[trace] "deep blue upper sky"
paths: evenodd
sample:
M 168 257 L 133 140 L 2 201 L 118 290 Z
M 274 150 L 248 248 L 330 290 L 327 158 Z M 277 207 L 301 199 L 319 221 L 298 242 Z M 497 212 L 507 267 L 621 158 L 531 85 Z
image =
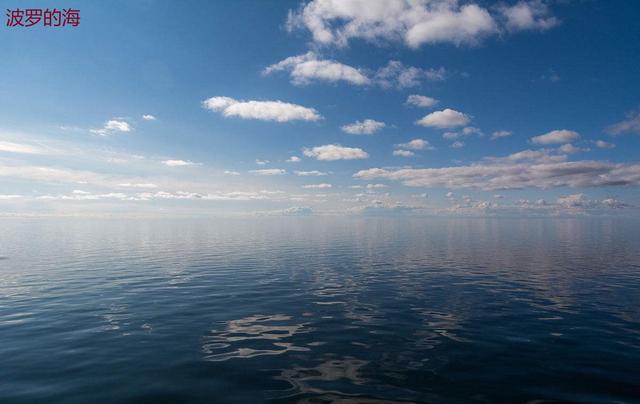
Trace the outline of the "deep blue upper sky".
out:
M 640 44 L 640 3 L 625 1 L 531 1 L 527 2 L 427 1 L 410 7 L 402 1 L 381 3 L 269 1 L 3 1 L 3 8 L 79 8 L 82 20 L 79 27 L 0 27 L 0 207 L 9 212 L 67 212 L 105 210 L 139 212 L 175 210 L 329 212 L 393 210 L 445 212 L 530 211 L 542 212 L 602 210 L 640 204 L 639 132 Z M 426 107 L 406 104 L 410 94 L 436 98 L 439 103 Z M 266 74 L 264 69 L 296 55 L 301 57 L 279 65 Z M 328 175 L 296 175 L 317 170 Z M 280 101 L 289 104 L 267 104 L 263 101 Z M 301 161 L 286 162 L 293 155 Z

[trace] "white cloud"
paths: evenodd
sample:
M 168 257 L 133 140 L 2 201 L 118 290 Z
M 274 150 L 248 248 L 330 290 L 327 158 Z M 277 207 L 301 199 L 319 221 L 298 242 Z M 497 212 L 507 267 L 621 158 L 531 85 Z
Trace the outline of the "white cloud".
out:
M 286 170 L 282 169 L 261 169 L 257 170 L 250 170 L 249 173 L 257 175 L 265 176 L 269 176 L 282 175 L 286 174 Z
M 46 151 L 44 149 L 34 146 L 26 144 L 22 144 L 9 142 L 0 142 L 0 152 L 5 152 L 23 154 L 36 154 L 34 155 L 46 154 Z
M 456 141 L 452 143 L 450 147 L 455 148 L 460 148 L 464 147 L 465 143 L 461 141 Z
M 305 156 L 315 158 L 319 160 L 333 161 L 338 160 L 367 159 L 369 155 L 363 150 L 359 148 L 344 147 L 338 144 L 331 144 L 327 145 L 319 146 L 311 148 L 305 148 L 303 152 Z
M 602 140 L 597 140 L 593 142 L 595 143 L 596 147 L 604 149 L 611 149 L 616 147 L 615 144 L 610 143 Z
M 574 141 L 580 138 L 580 135 L 576 132 L 564 129 L 562 130 L 555 130 L 542 135 L 537 136 L 530 138 L 531 142 L 535 144 L 545 145 L 556 144 L 569 143 Z
M 559 24 L 559 20 L 555 17 L 549 15 L 548 7 L 541 0 L 531 0 L 529 1 L 520 1 L 514 5 L 510 6 L 503 6 L 499 8 L 500 11 L 505 20 L 506 29 L 513 31 L 528 30 L 547 30 Z
M 436 99 L 431 97 L 420 95 L 409 95 L 406 101 L 406 105 L 412 105 L 418 107 L 427 108 L 435 106 L 439 101 Z
M 105 123 L 103 127 L 99 129 L 90 129 L 90 132 L 96 134 L 103 136 L 106 136 L 113 133 L 118 132 L 130 132 L 132 129 L 128 122 L 114 118 L 114 119 L 109 120 Z
M 387 188 L 387 185 L 383 184 L 367 184 L 366 187 L 368 189 L 376 189 Z
M 448 108 L 441 111 L 436 111 L 427 115 L 416 122 L 416 124 L 427 127 L 444 128 L 452 128 L 467 125 L 471 120 L 469 116 L 463 113 Z
M 442 66 L 438 69 L 424 69 L 410 66 L 406 66 L 400 61 L 390 60 L 387 65 L 381 68 L 375 73 L 374 78 L 376 83 L 385 88 L 398 88 L 400 89 L 414 87 L 420 85 L 422 80 L 439 81 L 446 79 L 446 71 Z
M 412 157 L 415 156 L 415 153 L 411 151 L 407 150 L 394 150 L 393 153 L 394 156 L 408 157 Z
M 382 129 L 386 126 L 384 122 L 382 122 L 370 119 L 366 119 L 363 121 L 357 121 L 353 123 L 346 125 L 342 126 L 341 129 L 343 132 L 355 135 L 371 135 L 378 131 Z
M 224 170 L 223 173 L 225 175 L 237 176 L 241 175 L 240 172 L 236 171 L 228 170 Z
M 332 184 L 325 183 L 322 183 L 318 184 L 314 184 L 306 185 L 302 186 L 302 188 L 309 189 L 325 189 L 332 188 Z
M 405 185 L 419 187 L 476 188 L 485 190 L 564 187 L 591 187 L 633 185 L 640 185 L 640 164 L 624 164 L 590 160 L 569 162 L 563 161 L 549 162 L 523 161 L 500 158 L 487 163 L 478 163 L 466 166 L 412 169 L 411 168 L 391 169 L 373 168 L 357 172 L 353 177 L 367 180 L 376 179 L 383 179 L 401 181 Z
M 303 27 L 311 31 L 315 42 L 325 45 L 333 44 L 345 47 L 350 39 L 362 39 L 373 42 L 381 40 L 393 41 L 400 40 L 410 47 L 415 48 L 427 43 L 440 43 L 469 44 L 477 43 L 483 36 L 499 31 L 497 25 L 489 11 L 475 4 L 467 4 L 460 6 L 457 1 L 359 0 L 333 1 L 329 0 L 313 0 L 296 12 L 289 12 L 288 29 Z
M 146 121 L 155 121 L 157 119 L 154 115 L 148 114 L 144 114 L 143 116 L 142 114 L 142 119 Z
M 328 175 L 328 173 L 315 170 L 311 170 L 313 171 L 294 171 L 295 175 L 300 176 L 324 176 Z
M 610 126 L 607 128 L 607 132 L 612 135 L 633 134 L 640 134 L 640 111 L 635 111 L 627 114 L 626 119 Z
M 430 150 L 434 149 L 430 142 L 426 140 L 418 138 L 419 139 L 414 139 L 406 143 L 399 144 L 395 145 L 396 147 L 404 149 L 417 150 Z
M 255 162 L 255 164 L 260 165 L 265 165 L 269 163 L 269 160 L 264 160 L 256 159 Z
M 351 84 L 358 85 L 366 85 L 370 84 L 370 80 L 361 70 L 338 62 L 333 60 L 320 60 L 314 52 L 309 52 L 303 55 L 289 57 L 275 64 L 269 66 L 262 72 L 266 75 L 280 71 L 288 71 L 290 75 L 292 83 L 296 85 L 306 85 L 313 81 L 326 81 L 330 82 L 345 81 Z
M 18 199 L 23 197 L 22 195 L 12 194 L 0 194 L 0 200 L 9 200 Z
M 197 163 L 189 161 L 181 160 L 165 160 L 161 162 L 163 164 L 170 167 L 188 166 L 199 165 L 199 163 Z
M 321 81 L 333 83 L 340 81 L 359 86 L 376 85 L 386 88 L 405 88 L 417 86 L 424 80 L 439 81 L 446 79 L 446 71 L 443 67 L 426 69 L 408 66 L 399 61 L 391 60 L 384 66 L 375 71 L 350 66 L 334 60 L 323 60 L 319 55 L 310 51 L 305 54 L 289 57 L 264 69 L 262 74 L 267 75 L 277 72 L 288 71 L 292 84 L 302 86 Z M 226 107 L 232 100 L 224 103 L 220 108 Z
M 541 0 L 521 1 L 515 5 L 498 7 L 493 15 L 490 10 L 474 2 L 461 2 L 454 0 L 424 0 L 420 1 L 402 0 L 312 0 L 296 11 L 290 11 L 287 22 L 288 31 L 298 28 L 304 28 L 310 31 L 314 42 L 323 45 L 346 46 L 350 40 L 359 39 L 374 43 L 385 42 L 402 42 L 408 47 L 417 48 L 425 44 L 450 43 L 457 45 L 475 45 L 486 36 L 497 34 L 505 30 L 511 31 L 530 30 L 547 30 L 560 22 L 551 15 L 545 4 Z
M 286 161 L 286 162 L 291 163 L 297 163 L 301 162 L 301 159 L 299 157 L 295 156 L 290 156 Z
M 494 140 L 511 136 L 512 134 L 512 132 L 511 131 L 501 130 L 502 131 L 497 131 L 493 132 L 491 136 L 491 140 Z
M 220 112 L 226 117 L 238 117 L 244 119 L 253 119 L 269 121 L 284 122 L 299 120 L 308 121 L 316 121 L 322 119 L 319 113 L 314 109 L 280 101 L 238 101 L 229 97 L 211 97 L 203 102 L 203 107 L 213 111 Z
M 131 130 L 130 126 L 126 121 L 118 120 L 110 120 L 105 123 L 105 124 L 104 128 L 107 130 L 124 132 L 128 132 Z

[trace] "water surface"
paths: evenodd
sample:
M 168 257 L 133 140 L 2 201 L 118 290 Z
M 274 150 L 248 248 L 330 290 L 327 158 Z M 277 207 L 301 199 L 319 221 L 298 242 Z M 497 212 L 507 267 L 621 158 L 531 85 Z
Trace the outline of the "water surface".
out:
M 107 219 L 0 219 L 0 402 L 112 403 L 117 402 L 300 402 L 304 403 L 463 402 L 525 402 L 545 400 L 584 402 L 639 402 L 640 391 L 640 221 L 600 218 L 550 219 L 282 218 L 129 220 Z

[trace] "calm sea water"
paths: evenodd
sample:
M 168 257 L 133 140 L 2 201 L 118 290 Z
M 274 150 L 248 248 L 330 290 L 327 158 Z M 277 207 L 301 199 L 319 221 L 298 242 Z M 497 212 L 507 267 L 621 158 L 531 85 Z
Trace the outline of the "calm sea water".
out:
M 612 219 L 521 219 L 285 218 L 161 220 L 0 219 L 0 402 L 138 403 L 187 402 L 252 403 L 256 402 L 349 403 L 419 402 L 534 402 L 539 399 L 582 402 L 640 402 L 640 221 Z

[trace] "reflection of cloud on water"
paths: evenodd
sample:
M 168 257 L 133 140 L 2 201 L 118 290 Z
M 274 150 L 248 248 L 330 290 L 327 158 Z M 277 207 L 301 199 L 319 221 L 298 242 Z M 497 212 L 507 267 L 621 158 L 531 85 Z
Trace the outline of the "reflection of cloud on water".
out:
M 334 382 L 342 380 L 348 385 L 361 385 L 366 383 L 366 379 L 361 376 L 361 368 L 370 362 L 348 357 L 343 359 L 330 359 L 323 362 L 317 366 L 308 368 L 298 367 L 291 369 L 284 369 L 276 379 L 286 381 L 291 384 L 292 388 L 279 393 L 283 394 L 277 398 L 289 397 L 300 394 L 306 394 L 311 393 L 320 394 L 333 393 L 341 395 L 345 393 L 337 391 L 324 389 L 320 387 L 324 382 Z M 335 387 L 335 382 L 330 385 Z
M 228 321 L 223 331 L 212 330 L 210 335 L 204 337 L 202 348 L 205 355 L 205 360 L 212 361 L 223 361 L 235 358 L 249 358 L 266 355 L 276 355 L 291 351 L 309 351 L 309 348 L 297 346 L 287 340 L 297 334 L 308 331 L 304 324 L 292 323 L 291 316 L 277 314 L 279 315 L 255 315 L 236 320 Z
M 348 356 L 339 358 L 332 355 L 325 355 L 320 364 L 314 367 L 295 367 L 291 369 L 285 369 L 274 379 L 286 381 L 291 385 L 290 389 L 274 392 L 269 398 L 276 400 L 300 396 L 299 403 L 369 404 L 399 403 L 404 402 L 395 400 L 400 396 L 407 395 L 408 391 L 371 380 L 363 375 L 365 372 L 364 368 L 372 363 L 367 360 L 363 360 Z

